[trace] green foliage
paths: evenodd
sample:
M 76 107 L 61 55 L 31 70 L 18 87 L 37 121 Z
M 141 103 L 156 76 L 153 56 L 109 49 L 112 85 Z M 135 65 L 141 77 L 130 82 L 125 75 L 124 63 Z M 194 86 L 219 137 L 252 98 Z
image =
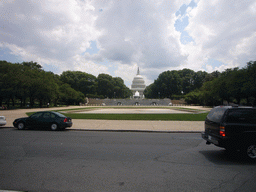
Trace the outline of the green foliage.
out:
M 82 93 L 78 92 L 71 88 L 68 90 L 71 92 L 64 92 L 65 89 L 61 89 L 63 84 L 59 79 L 59 77 L 51 72 L 47 72 L 43 70 L 41 66 L 35 62 L 24 62 L 20 64 L 15 64 L 9 63 L 5 61 L 0 61 L 0 105 L 2 105 L 4 101 L 9 109 L 11 100 L 14 107 L 15 100 L 19 99 L 20 107 L 25 107 L 28 98 L 30 107 L 34 107 L 36 101 L 40 108 L 47 103 L 52 101 L 56 106 L 58 101 L 65 101 L 68 105 L 70 103 L 70 99 L 69 94 L 72 93 L 74 97 L 72 99 L 73 103 L 78 103 L 84 100 L 84 96 Z
M 126 98 L 131 96 L 132 94 L 129 88 L 125 86 L 124 81 L 119 77 L 113 77 L 107 74 L 100 74 L 96 77 L 88 73 L 77 71 L 65 71 L 59 76 L 52 73 L 44 71 L 41 65 L 35 62 L 11 63 L 4 61 L 0 61 L 0 107 L 5 103 L 9 109 L 11 102 L 13 107 L 16 101 L 19 100 L 20 107 L 24 107 L 28 103 L 32 108 L 36 102 L 41 107 L 47 103 L 62 104 L 70 105 L 73 104 L 78 104 L 85 101 L 85 97 L 112 98 Z M 241 69 L 238 68 L 228 69 L 221 73 L 216 71 L 209 74 L 201 71 L 195 72 L 189 69 L 166 71 L 160 74 L 156 80 L 151 85 L 147 86 L 144 92 L 146 98 L 169 98 L 184 97 L 187 103 L 191 104 L 210 105 L 212 106 L 221 104 L 225 101 L 228 102 L 235 102 L 239 104 L 256 105 L 256 61 L 250 61 L 245 68 Z
M 149 98 L 169 98 L 174 94 L 180 94 L 181 92 L 181 80 L 180 76 L 177 71 L 165 71 L 158 76 L 157 80 L 154 81 L 154 84 L 147 88 L 146 94 L 145 96 Z M 150 88 L 151 88 L 151 90 L 147 90 Z
M 109 98 L 126 98 L 130 96 L 131 94 L 131 92 L 129 88 L 125 86 L 124 81 L 119 77 L 113 77 L 107 74 L 99 74 L 97 78 L 98 88 L 97 86 L 97 91 L 98 95 L 104 98 L 108 97 Z
M 233 103 L 241 104 L 246 105 L 254 105 L 256 104 L 255 100 L 256 96 L 256 62 L 250 61 L 252 62 L 248 62 L 246 67 L 242 69 L 236 68 L 231 69 L 227 69 L 221 73 L 216 71 L 206 76 L 205 81 L 202 87 L 197 91 L 186 94 L 185 98 L 186 102 L 191 103 L 198 104 L 209 105 L 213 106 L 223 104 L 225 100 L 228 103 L 232 102 Z
M 90 74 L 84 72 L 76 71 L 65 71 L 60 75 L 60 79 L 63 83 L 67 83 L 68 84 L 74 89 L 81 92 L 86 96 L 89 94 L 95 94 L 97 88 L 97 84 L 96 77 Z
M 160 74 L 153 84 L 147 86 L 144 93 L 147 98 L 173 98 L 173 95 L 179 95 L 186 94 L 196 89 L 198 89 L 202 86 L 205 79 L 207 75 L 207 73 L 202 71 L 194 72 L 193 70 L 187 69 L 182 69 L 184 70 L 174 71 L 166 71 Z
M 43 70 L 42 66 L 35 62 L 26 62 L 14 64 L 4 61 L 0 61 L 0 107 L 5 103 L 9 109 L 11 100 L 13 106 L 15 105 L 15 101 L 18 100 L 21 108 L 29 104 L 30 107 L 34 107 L 35 103 L 41 107 L 42 107 L 48 103 L 53 103 L 54 105 L 61 104 L 71 105 L 85 102 L 85 96 L 90 97 L 96 97 L 103 98 L 108 97 L 113 98 L 114 96 L 120 98 L 125 98 L 131 96 L 131 91 L 124 85 L 124 81 L 119 77 L 114 78 L 109 75 L 104 74 L 100 74 L 98 78 L 90 74 L 78 71 L 65 71 L 59 76 L 51 72 L 47 72 Z
M 203 101 L 202 97 L 203 98 L 202 92 L 201 92 L 197 90 L 196 90 L 194 91 L 193 91 L 185 95 L 185 101 L 189 104 L 198 104 L 203 105 L 205 104 L 201 101 Z

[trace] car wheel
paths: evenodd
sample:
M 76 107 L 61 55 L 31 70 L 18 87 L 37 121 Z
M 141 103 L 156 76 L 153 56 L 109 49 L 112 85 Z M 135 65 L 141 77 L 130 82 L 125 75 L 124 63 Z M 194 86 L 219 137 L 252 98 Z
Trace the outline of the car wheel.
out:
M 54 124 L 51 124 L 51 130 L 53 131 L 57 131 L 58 129 L 58 125 L 56 123 L 52 123 Z
M 17 126 L 18 130 L 24 130 L 25 128 L 25 124 L 23 122 L 19 122 Z
M 244 146 L 243 152 L 247 159 L 251 160 L 256 161 L 256 143 L 251 143 L 246 145 L 245 144 L 245 148 Z

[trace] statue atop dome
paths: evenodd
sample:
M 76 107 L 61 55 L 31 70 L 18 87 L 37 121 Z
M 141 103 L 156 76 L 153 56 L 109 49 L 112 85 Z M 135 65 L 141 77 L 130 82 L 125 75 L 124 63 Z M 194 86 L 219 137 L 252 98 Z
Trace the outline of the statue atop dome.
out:
M 138 66 L 137 74 L 134 78 L 132 82 L 131 88 L 133 96 L 133 98 L 144 98 L 144 94 L 143 93 L 146 87 L 145 82 L 143 78 L 140 74 L 139 68 Z
M 139 68 L 139 66 L 137 70 L 137 75 L 140 75 Z

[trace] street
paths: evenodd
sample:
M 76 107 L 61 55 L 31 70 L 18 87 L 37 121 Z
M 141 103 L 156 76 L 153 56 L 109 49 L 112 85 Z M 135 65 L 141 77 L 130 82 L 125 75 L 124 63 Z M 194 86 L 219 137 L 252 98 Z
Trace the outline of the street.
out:
M 256 163 L 247 162 L 240 158 L 232 158 L 228 156 L 224 149 L 219 148 L 212 145 L 205 145 L 205 141 L 201 137 L 200 133 L 154 133 L 132 132 L 76 131 L 69 130 L 57 132 L 38 130 L 30 130 L 20 131 L 10 128 L 2 128 L 0 131 L 0 190 L 11 190 L 43 192 L 50 191 L 50 192 L 107 191 L 254 191 L 256 186 L 255 182 L 256 178 Z

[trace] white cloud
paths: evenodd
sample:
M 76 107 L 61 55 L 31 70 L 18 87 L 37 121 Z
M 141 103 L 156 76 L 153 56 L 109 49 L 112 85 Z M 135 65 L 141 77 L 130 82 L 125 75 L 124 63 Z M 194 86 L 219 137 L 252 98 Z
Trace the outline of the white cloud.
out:
M 94 21 L 96 18 L 90 13 L 93 11 L 93 7 L 89 3 L 70 0 L 66 0 L 64 4 L 63 1 L 32 1 L 19 0 L 21 1 L 5 2 L 0 8 L 1 15 L 0 22 L 2 23 L 1 34 L 1 41 L 4 43 L 14 44 L 25 49 L 28 52 L 33 55 L 37 55 L 38 57 L 42 57 L 60 60 L 65 62 L 69 58 L 76 54 L 86 50 L 89 45 L 89 41 L 97 37 L 97 31 L 92 30 Z
M 209 1 L 196 0 L 197 6 L 192 8 L 188 7 L 186 11 L 187 15 L 180 16 L 175 14 L 183 4 L 189 5 L 192 0 L 155 0 L 151 1 L 143 0 L 127 0 L 123 1 L 117 0 L 100 1 L 94 0 L 68 0 L 64 1 L 58 0 L 53 1 L 49 0 L 40 1 L 28 0 L 0 1 L 0 49 L 8 48 L 10 54 L 18 56 L 25 61 L 35 61 L 46 67 L 53 69 L 56 74 L 66 70 L 81 70 L 96 76 L 100 73 L 105 73 L 123 78 L 129 87 L 137 71 L 137 67 L 141 68 L 141 73 L 144 77 L 147 84 L 152 83 L 157 78 L 159 74 L 166 70 L 189 68 L 196 71 L 205 69 L 210 72 L 214 70 L 222 70 L 228 67 L 242 66 L 251 60 L 255 60 L 256 42 L 256 20 L 255 1 L 251 0 L 245 2 L 231 0 L 223 1 L 219 0 Z M 180 42 L 181 32 L 176 30 L 174 26 L 176 19 L 189 17 L 189 23 L 185 30 L 194 40 L 185 45 Z M 98 51 L 94 55 L 85 51 L 90 48 L 90 42 L 96 42 Z M 208 60 L 215 60 L 221 62 L 220 67 L 209 64 Z
M 106 58 L 111 61 L 118 61 L 121 63 L 131 63 L 135 62 L 145 68 L 165 68 L 169 66 L 177 66 L 180 62 L 186 60 L 180 53 L 180 44 L 179 40 L 175 34 L 174 26 L 169 24 L 172 22 L 172 15 L 175 13 L 176 9 L 172 9 L 176 5 L 173 3 L 160 2 L 136 1 L 114 1 L 109 1 L 109 3 L 104 5 L 95 4 L 95 6 L 102 10 L 96 22 L 96 26 L 99 31 L 102 31 L 102 35 L 98 40 L 99 43 L 102 49 L 99 53 L 101 57 Z
M 224 1 L 217 0 L 213 1 L 199 1 L 197 7 L 193 9 L 189 12 L 189 24 L 186 29 L 189 34 L 194 40 L 195 44 L 194 47 L 202 51 L 199 53 L 207 58 L 213 58 L 227 64 L 226 67 L 244 66 L 248 60 L 255 59 L 255 49 L 256 45 L 252 43 L 255 39 L 256 24 L 254 24 L 256 20 L 256 13 L 251 10 L 255 5 L 255 1 L 251 0 L 246 1 L 246 3 L 242 1 Z M 191 63 L 189 59 L 187 63 Z

